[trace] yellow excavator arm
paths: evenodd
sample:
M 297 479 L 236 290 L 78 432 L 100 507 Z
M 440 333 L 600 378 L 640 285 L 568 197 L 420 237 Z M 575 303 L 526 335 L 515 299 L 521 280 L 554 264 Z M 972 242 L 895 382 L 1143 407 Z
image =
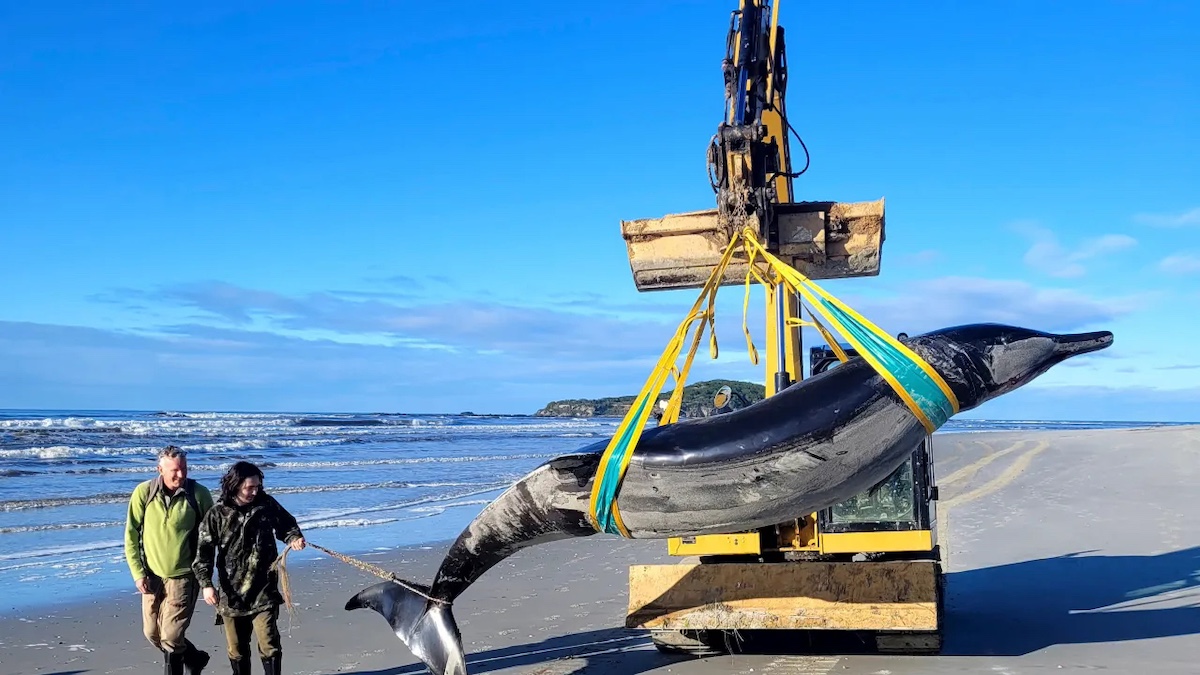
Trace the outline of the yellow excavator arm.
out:
M 709 169 L 721 220 L 738 229 L 748 225 L 760 233 L 760 243 L 768 244 L 778 239 L 776 205 L 792 201 L 792 179 L 800 174 L 791 172 L 786 114 L 784 106 L 786 87 L 786 67 L 783 29 L 778 24 L 779 0 L 742 0 L 739 9 L 732 14 L 727 42 L 727 52 L 722 64 L 725 87 L 726 115 L 713 138 L 709 151 Z
M 708 148 L 708 170 L 717 208 L 621 222 L 620 226 L 638 291 L 703 287 L 735 233 L 750 227 L 763 247 L 812 280 L 878 275 L 884 231 L 884 200 L 854 203 L 826 201 L 796 201 L 793 180 L 808 170 L 809 154 L 788 119 L 786 103 L 787 65 L 784 27 L 779 25 L 779 0 L 740 0 L 738 9 L 732 12 L 723 64 L 725 113 Z M 789 318 L 794 318 L 794 298 L 780 297 L 768 289 L 768 301 L 774 310 L 767 341 L 775 342 Z M 789 371 L 788 382 L 799 378 L 789 364 L 797 358 L 783 347 L 768 355 L 769 389 L 776 390 L 776 378 Z M 746 261 L 736 256 L 724 270 L 720 285 L 742 284 L 748 271 Z M 795 136 L 804 152 L 804 166 L 794 172 L 788 134 Z

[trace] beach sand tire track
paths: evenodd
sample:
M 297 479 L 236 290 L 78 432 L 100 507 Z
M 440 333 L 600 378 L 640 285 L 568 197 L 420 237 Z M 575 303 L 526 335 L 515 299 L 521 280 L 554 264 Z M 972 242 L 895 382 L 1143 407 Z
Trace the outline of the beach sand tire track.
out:
M 1026 441 L 1019 441 L 1001 450 L 997 451 L 990 443 L 980 441 L 977 443 L 988 451 L 982 458 L 953 472 L 948 476 L 938 481 L 940 485 L 945 486 L 967 481 L 974 477 L 980 470 L 992 462 L 1013 452 L 1025 445 Z
M 784 655 L 775 658 L 764 666 L 744 668 L 738 671 L 739 675 L 749 675 L 763 673 L 767 675 L 826 675 L 834 670 L 841 660 L 836 657 L 822 656 Z
M 939 524 L 939 541 L 942 549 L 943 563 L 948 569 L 952 550 L 951 539 L 950 517 L 953 509 L 990 495 L 1010 485 L 1022 475 L 1036 457 L 1051 446 L 1045 441 L 1038 441 L 1034 447 L 1020 455 L 998 476 L 971 490 L 961 493 L 939 503 L 937 513 Z M 973 476 L 982 468 L 999 458 L 1010 454 L 1027 443 L 1023 441 L 985 457 L 978 461 L 953 473 L 945 482 L 960 481 Z

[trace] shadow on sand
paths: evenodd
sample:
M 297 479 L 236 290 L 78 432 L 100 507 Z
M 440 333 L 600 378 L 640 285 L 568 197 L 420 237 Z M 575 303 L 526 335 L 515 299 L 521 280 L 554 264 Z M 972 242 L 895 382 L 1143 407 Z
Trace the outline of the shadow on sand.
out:
M 1195 598 L 1178 592 L 1200 586 L 1200 546 L 1155 556 L 1096 556 L 1084 552 L 948 574 L 943 656 L 1020 656 L 1054 645 L 1117 642 L 1200 633 L 1200 611 Z M 519 666 L 547 665 L 545 671 L 554 675 L 580 675 L 619 672 L 633 675 L 691 658 L 665 655 L 650 647 L 647 632 L 613 628 L 550 638 L 544 641 L 468 654 L 468 672 L 483 673 Z M 872 654 L 873 642 L 867 634 L 812 631 L 746 631 L 736 650 L 744 653 L 771 654 Z M 421 664 L 412 664 L 384 670 L 359 671 L 357 675 L 414 675 L 428 671 Z M 570 663 L 552 664 L 560 659 L 571 659 Z
M 467 655 L 467 669 L 472 675 L 516 667 L 543 665 L 546 673 L 556 675 L 598 675 L 617 672 L 632 675 L 655 669 L 688 658 L 664 655 L 652 648 L 646 632 L 612 628 L 553 637 L 540 642 L 499 648 Z M 429 671 L 420 663 L 380 670 L 356 671 L 354 675 L 415 675 Z M 397 641 L 396 649 L 407 656 L 404 646 Z M 544 670 L 532 669 L 530 675 L 536 675 Z
M 1197 596 L 1177 593 L 1200 585 L 1200 546 L 1159 555 L 1133 556 L 1089 555 L 1085 552 L 948 574 L 944 655 L 1023 655 L 1052 645 L 1115 642 L 1200 633 L 1200 607 L 1196 606 Z

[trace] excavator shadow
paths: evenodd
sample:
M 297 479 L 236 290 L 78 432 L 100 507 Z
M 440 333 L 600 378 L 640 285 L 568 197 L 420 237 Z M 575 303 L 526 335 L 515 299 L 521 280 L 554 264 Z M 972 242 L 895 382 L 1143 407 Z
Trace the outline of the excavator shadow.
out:
M 1022 656 L 1054 645 L 1106 643 L 1200 634 L 1200 546 L 1157 555 L 1099 556 L 1088 551 L 946 574 L 946 601 L 941 656 Z M 748 654 L 858 655 L 879 653 L 872 631 L 760 630 L 706 636 L 705 642 L 720 651 Z
M 1052 645 L 1120 642 L 1200 633 L 1200 546 L 1156 555 L 1091 555 L 1088 551 L 948 574 L 946 627 L 943 655 L 1024 655 Z

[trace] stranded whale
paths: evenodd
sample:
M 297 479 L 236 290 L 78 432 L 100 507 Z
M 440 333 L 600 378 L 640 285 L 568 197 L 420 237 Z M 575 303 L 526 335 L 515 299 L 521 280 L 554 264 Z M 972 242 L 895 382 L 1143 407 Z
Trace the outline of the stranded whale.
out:
M 898 467 L 927 434 L 926 429 L 883 378 L 864 359 L 856 358 L 745 408 L 714 417 L 692 419 L 643 431 L 621 484 L 616 503 L 630 538 L 657 538 L 740 531 L 775 524 L 830 507 L 878 483 Z M 366 588 L 347 602 L 346 609 L 371 608 L 385 617 L 398 637 L 437 675 L 466 675 L 466 663 L 450 604 L 493 565 L 527 546 L 598 533 L 589 518 L 589 498 L 606 440 L 540 465 L 488 505 L 463 531 L 447 553 L 430 587 L 385 582 Z M 953 392 L 962 412 L 1020 387 L 1067 358 L 1105 348 L 1114 340 L 1110 332 L 1059 335 L 999 324 L 971 324 L 904 339 L 905 345 L 933 367 Z

